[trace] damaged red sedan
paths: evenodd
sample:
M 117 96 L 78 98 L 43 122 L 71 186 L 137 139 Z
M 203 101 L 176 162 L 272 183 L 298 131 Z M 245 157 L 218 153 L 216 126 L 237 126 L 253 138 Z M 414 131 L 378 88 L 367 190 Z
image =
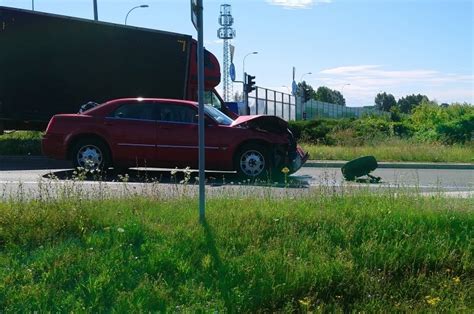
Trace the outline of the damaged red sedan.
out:
M 183 100 L 130 98 L 110 101 L 78 114 L 58 114 L 51 118 L 42 142 L 43 155 L 57 159 L 71 159 L 74 166 L 88 169 L 127 168 L 135 167 L 198 168 L 198 144 L 197 103 Z M 286 166 L 290 173 L 296 172 L 307 160 L 308 154 L 298 147 L 286 121 L 274 116 L 241 116 L 234 120 L 210 105 L 205 105 L 205 134 L 206 170 L 216 170 L 235 171 L 244 178 L 263 178 L 280 172 Z

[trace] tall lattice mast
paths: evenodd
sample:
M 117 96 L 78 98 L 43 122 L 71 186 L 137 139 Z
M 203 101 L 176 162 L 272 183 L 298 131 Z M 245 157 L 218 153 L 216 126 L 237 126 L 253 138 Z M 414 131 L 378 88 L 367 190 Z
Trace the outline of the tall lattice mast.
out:
M 229 71 L 231 63 L 230 42 L 228 42 L 236 36 L 236 32 L 232 27 L 234 20 L 231 14 L 231 5 L 227 4 L 222 4 L 220 11 L 219 23 L 222 27 L 218 28 L 218 38 L 223 40 L 223 93 L 224 101 L 230 101 L 232 97 L 233 89 L 232 82 L 230 78 L 230 73 Z

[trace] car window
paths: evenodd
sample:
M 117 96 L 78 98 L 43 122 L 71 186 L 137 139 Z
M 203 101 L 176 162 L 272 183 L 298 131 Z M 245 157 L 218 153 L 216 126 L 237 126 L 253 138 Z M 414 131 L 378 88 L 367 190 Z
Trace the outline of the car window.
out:
M 157 116 L 157 105 L 152 103 L 131 103 L 129 104 L 125 104 L 119 107 L 111 113 L 110 117 L 127 119 L 150 120 L 156 120 Z
M 163 103 L 158 106 L 159 108 L 158 120 L 163 121 L 169 122 L 186 123 L 197 123 L 197 113 L 196 109 L 186 105 L 168 104 Z
M 233 122 L 233 120 L 219 110 L 212 106 L 207 104 L 205 104 L 204 109 L 206 114 L 214 119 L 218 124 L 223 125 L 231 125 Z
M 215 95 L 214 91 L 205 91 L 204 96 L 204 104 L 207 105 L 213 106 L 214 108 L 219 109 L 222 107 L 222 104 L 218 97 Z

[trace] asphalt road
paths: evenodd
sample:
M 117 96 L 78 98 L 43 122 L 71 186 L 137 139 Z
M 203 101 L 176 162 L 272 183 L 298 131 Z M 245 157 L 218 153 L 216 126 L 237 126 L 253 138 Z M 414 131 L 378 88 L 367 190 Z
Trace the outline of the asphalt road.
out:
M 179 197 L 186 193 L 192 196 L 196 194 L 196 186 L 193 179 L 189 180 L 190 184 L 179 184 L 185 179 L 182 173 L 170 177 L 169 171 L 159 171 L 155 169 L 143 169 L 130 171 L 127 177 L 111 174 L 105 177 L 92 177 L 74 180 L 75 175 L 67 162 L 62 162 L 34 157 L 3 159 L 0 165 L 0 199 L 17 198 L 34 198 L 69 193 L 83 193 L 84 197 L 118 196 L 133 193 L 159 195 L 163 197 Z M 380 168 L 374 171 L 373 175 L 382 177 L 381 183 L 375 184 L 364 182 L 344 182 L 340 169 L 332 167 L 326 168 L 303 167 L 296 173 L 288 177 L 287 182 L 251 184 L 247 182 L 238 182 L 230 173 L 211 173 L 207 174 L 208 182 L 208 195 L 224 195 L 267 195 L 271 193 L 277 195 L 301 195 L 325 188 L 336 190 L 357 188 L 377 190 L 396 189 L 412 189 L 423 192 L 446 192 L 457 196 L 472 197 L 474 193 L 474 170 L 420 169 L 396 169 Z

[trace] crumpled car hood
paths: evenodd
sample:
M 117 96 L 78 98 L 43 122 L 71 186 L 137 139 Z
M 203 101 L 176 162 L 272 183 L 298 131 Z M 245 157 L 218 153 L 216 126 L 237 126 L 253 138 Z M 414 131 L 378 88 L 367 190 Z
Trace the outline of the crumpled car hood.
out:
M 240 116 L 230 125 L 233 127 L 239 126 L 240 127 L 246 127 L 259 130 L 280 134 L 286 133 L 288 128 L 288 123 L 284 120 L 280 118 L 275 116 L 261 115 L 251 115 L 247 116 Z

